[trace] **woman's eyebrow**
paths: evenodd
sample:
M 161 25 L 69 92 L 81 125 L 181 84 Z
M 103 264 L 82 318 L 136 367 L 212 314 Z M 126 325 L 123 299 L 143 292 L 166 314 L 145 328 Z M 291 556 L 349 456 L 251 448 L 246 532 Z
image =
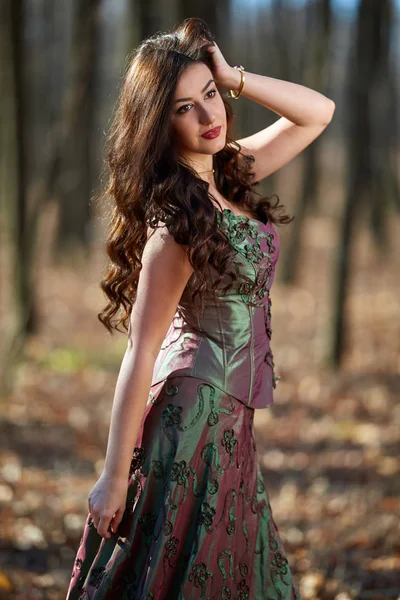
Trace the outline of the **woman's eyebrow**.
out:
M 203 93 L 214 80 L 212 79 L 210 79 L 203 89 L 202 88 L 201 93 Z M 181 98 L 176 100 L 175 102 L 178 102 L 190 100 L 193 99 L 190 97 L 186 97 L 188 98 Z

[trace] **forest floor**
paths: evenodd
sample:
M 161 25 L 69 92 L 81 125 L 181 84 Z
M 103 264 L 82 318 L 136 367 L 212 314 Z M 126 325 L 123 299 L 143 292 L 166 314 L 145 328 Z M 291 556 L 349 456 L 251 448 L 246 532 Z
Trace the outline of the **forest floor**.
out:
M 279 263 L 272 293 L 273 347 L 277 372 L 281 377 L 275 393 L 275 405 L 255 413 L 255 425 L 259 458 L 274 514 L 294 574 L 304 600 L 384 600 L 400 598 L 400 402 L 400 235 L 393 235 L 394 245 L 380 257 L 367 234 L 359 234 L 351 266 L 352 276 L 346 311 L 348 325 L 346 350 L 340 371 L 334 372 L 325 367 L 324 354 L 328 344 L 332 311 L 334 258 L 337 241 L 330 222 L 321 218 L 308 220 L 298 282 L 286 287 L 279 281 L 282 267 Z M 105 453 L 111 407 L 118 371 L 126 346 L 126 336 L 117 333 L 112 338 L 96 318 L 105 301 L 99 287 L 104 257 L 102 248 L 95 247 L 87 260 L 56 266 L 47 261 L 38 274 L 40 332 L 27 343 L 24 359 L 13 375 L 14 389 L 0 402 L 0 600 L 64 600 L 76 552 L 87 514 L 87 495 L 101 472 Z M 288 234 L 280 232 L 283 247 Z

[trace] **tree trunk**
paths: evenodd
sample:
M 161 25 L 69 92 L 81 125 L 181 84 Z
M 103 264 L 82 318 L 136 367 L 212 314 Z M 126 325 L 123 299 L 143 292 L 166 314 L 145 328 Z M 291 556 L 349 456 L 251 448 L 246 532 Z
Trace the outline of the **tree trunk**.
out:
M 25 235 L 28 229 L 28 214 L 26 190 L 26 168 L 24 152 L 24 132 L 25 112 L 23 86 L 23 68 L 24 62 L 23 49 L 24 17 L 22 0 L 8 0 L 0 3 L 0 21 L 1 25 L 0 46 L 0 65 L 2 112 L 3 117 L 0 137 L 1 193 L 0 203 L 5 219 L 1 226 L 8 230 L 8 239 L 2 238 L 2 250 L 6 251 L 7 246 L 11 260 L 11 314 L 7 315 L 7 324 L 2 337 L 0 368 L 0 389 L 8 394 L 13 380 L 12 369 L 21 354 L 27 335 L 36 329 L 36 313 L 34 299 L 33 271 L 34 261 L 34 237 Z M 6 288 L 2 285 L 3 294 Z
M 317 138 L 312 144 L 305 149 L 302 156 L 303 160 L 303 181 L 301 191 L 297 201 L 294 213 L 295 217 L 293 222 L 289 245 L 285 255 L 282 280 L 287 284 L 294 282 L 298 274 L 299 265 L 301 258 L 301 240 L 305 217 L 310 209 L 315 209 L 317 204 L 317 194 L 320 170 L 318 163 L 322 138 Z M 304 85 L 323 92 L 329 78 L 327 73 L 329 66 L 329 47 L 331 36 L 331 0 L 314 0 L 307 8 L 308 12 L 307 41 L 307 56 L 304 62 L 304 71 L 303 75 Z
M 357 17 L 354 50 L 350 52 L 348 68 L 348 115 L 349 119 L 347 127 L 347 168 L 346 199 L 339 240 L 335 282 L 335 302 L 332 323 L 332 342 L 329 354 L 330 361 L 336 368 L 341 365 L 346 345 L 346 333 L 348 326 L 345 316 L 345 305 L 350 282 L 350 267 L 351 247 L 361 215 L 361 206 L 371 206 L 376 180 L 373 175 L 374 167 L 371 148 L 371 93 L 379 76 L 381 36 L 386 34 L 383 28 L 383 16 L 387 0 L 377 3 L 373 0 L 360 0 Z
M 62 160 L 62 178 L 59 183 L 60 201 L 59 224 L 57 240 L 57 252 L 58 258 L 67 250 L 77 246 L 88 249 L 91 239 L 90 231 L 91 221 L 91 178 L 92 156 L 91 141 L 93 129 L 94 95 L 94 68 L 97 31 L 98 11 L 101 0 L 79 0 L 75 6 L 73 26 L 73 38 L 69 62 L 69 73 L 63 117 L 69 125 L 64 130 L 63 144 L 58 147 L 59 154 L 58 161 Z M 53 164 L 57 165 L 56 157 Z

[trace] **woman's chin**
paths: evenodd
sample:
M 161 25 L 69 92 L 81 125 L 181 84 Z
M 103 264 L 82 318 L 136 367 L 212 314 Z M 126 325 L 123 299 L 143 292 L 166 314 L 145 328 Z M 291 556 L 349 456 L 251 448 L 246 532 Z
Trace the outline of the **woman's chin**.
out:
M 202 148 L 201 153 L 208 155 L 213 155 L 220 151 L 225 147 L 226 143 L 226 136 L 224 136 L 222 140 L 220 135 L 219 137 L 213 140 L 208 140 L 208 142 L 209 146 L 207 147 L 208 146 Z M 210 143 L 210 141 L 212 142 L 214 143 Z

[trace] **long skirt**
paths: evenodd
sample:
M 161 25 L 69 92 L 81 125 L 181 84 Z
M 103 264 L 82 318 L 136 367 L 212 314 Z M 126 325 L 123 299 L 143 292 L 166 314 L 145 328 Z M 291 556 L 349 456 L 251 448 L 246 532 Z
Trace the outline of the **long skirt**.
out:
M 117 531 L 108 539 L 102 538 L 95 529 L 92 518 L 88 515 L 73 567 L 66 600 L 301 600 L 289 566 L 264 484 L 258 460 L 254 431 L 254 410 L 203 379 L 186 376 L 171 376 L 151 387 L 135 446 L 131 464 L 125 512 Z

